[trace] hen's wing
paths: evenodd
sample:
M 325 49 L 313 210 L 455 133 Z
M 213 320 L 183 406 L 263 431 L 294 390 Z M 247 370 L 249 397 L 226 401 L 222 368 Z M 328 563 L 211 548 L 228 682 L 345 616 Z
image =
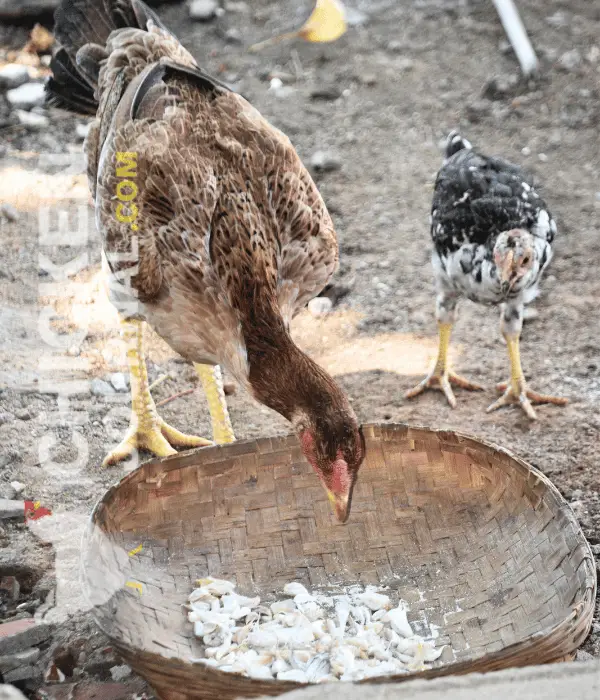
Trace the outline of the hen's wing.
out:
M 492 245 L 499 232 L 522 227 L 551 242 L 556 230 L 547 207 L 535 188 L 531 177 L 518 166 L 498 157 L 486 157 L 470 149 L 462 149 L 450 157 L 439 171 L 436 181 L 432 205 L 431 234 L 437 249 L 443 256 L 465 244 Z
M 117 127 L 101 153 L 97 199 L 108 258 L 131 249 L 132 233 L 130 225 L 117 221 L 115 214 L 115 192 L 123 192 L 117 167 L 118 153 L 135 153 L 138 240 L 139 266 L 133 283 L 143 300 L 152 301 L 173 286 L 197 294 L 218 294 L 234 310 L 249 305 L 258 292 L 269 292 L 278 303 L 286 321 L 326 285 L 337 265 L 337 246 L 334 228 L 319 193 L 287 137 L 270 125 L 248 102 L 189 67 L 163 62 L 139 75 L 121 97 L 115 120 Z

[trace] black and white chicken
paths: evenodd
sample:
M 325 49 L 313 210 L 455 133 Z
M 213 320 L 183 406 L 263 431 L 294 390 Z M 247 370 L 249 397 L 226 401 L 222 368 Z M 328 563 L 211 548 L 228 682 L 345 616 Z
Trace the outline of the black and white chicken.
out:
M 519 345 L 525 306 L 537 296 L 539 282 L 552 257 L 552 245 L 556 232 L 556 224 L 543 200 L 535 189 L 531 178 L 519 167 L 499 157 L 488 157 L 476 152 L 468 141 L 452 131 L 446 143 L 445 159 L 436 179 L 431 212 L 431 234 L 434 244 L 432 259 L 437 291 L 436 314 L 439 327 L 439 351 L 434 369 L 423 381 L 405 395 L 410 399 L 429 388 L 440 388 L 453 408 L 456 404 L 451 384 L 470 390 L 481 390 L 481 386 L 461 377 L 449 370 L 447 356 L 452 326 L 455 321 L 457 302 L 461 296 L 478 303 L 501 306 L 501 329 L 507 344 L 511 368 L 511 380 L 496 387 L 503 395 L 488 408 L 488 412 L 512 403 L 518 403 L 530 419 L 537 418 L 532 404 L 551 403 L 564 406 L 566 399 L 540 394 L 529 389 L 521 367 Z

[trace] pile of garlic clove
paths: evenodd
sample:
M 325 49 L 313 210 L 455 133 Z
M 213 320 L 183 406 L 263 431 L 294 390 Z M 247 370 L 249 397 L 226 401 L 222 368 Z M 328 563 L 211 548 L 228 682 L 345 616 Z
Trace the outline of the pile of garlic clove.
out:
M 233 582 L 212 578 L 197 580 L 198 586 L 189 597 L 188 618 L 194 627 L 194 633 L 204 644 L 204 657 L 190 660 L 223 670 L 257 679 L 273 679 L 309 683 L 336 681 L 356 681 L 368 678 L 423 670 L 440 656 L 443 649 L 414 633 L 407 618 L 407 606 L 401 600 L 397 607 L 393 607 L 388 596 L 377 591 L 376 587 L 353 586 L 344 594 L 311 594 L 302 584 L 295 582 L 284 585 L 283 593 L 290 597 L 267 605 L 261 604 L 260 597 L 247 597 L 237 594 Z

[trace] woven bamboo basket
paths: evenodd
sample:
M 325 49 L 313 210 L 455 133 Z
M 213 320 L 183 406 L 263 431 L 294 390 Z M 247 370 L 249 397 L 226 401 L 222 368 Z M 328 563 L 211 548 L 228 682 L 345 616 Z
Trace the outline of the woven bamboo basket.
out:
M 504 450 L 454 432 L 385 424 L 362 426 L 367 452 L 354 495 L 350 520 L 344 525 L 337 523 L 317 477 L 306 462 L 294 436 L 212 447 L 146 463 L 108 491 L 93 513 L 82 560 L 84 588 L 98 624 L 127 663 L 153 686 L 161 700 L 219 700 L 280 694 L 300 686 L 291 682 L 254 680 L 188 662 L 199 650 L 182 606 L 198 578 L 211 575 L 236 581 L 239 592 L 273 597 L 286 583 L 296 579 L 312 589 L 356 583 L 393 587 L 410 606 L 409 619 L 423 636 L 437 628 L 437 645 L 447 645 L 440 659 L 428 671 L 362 682 L 386 682 L 560 661 L 570 657 L 590 632 L 596 588 L 596 575 L 592 553 L 570 508 L 546 476 Z

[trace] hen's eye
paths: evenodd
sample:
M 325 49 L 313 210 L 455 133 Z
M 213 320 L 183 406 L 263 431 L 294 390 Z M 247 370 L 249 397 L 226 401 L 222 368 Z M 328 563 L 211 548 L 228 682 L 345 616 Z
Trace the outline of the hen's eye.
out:
M 530 257 L 528 255 L 523 258 L 523 264 L 528 264 L 530 260 Z

